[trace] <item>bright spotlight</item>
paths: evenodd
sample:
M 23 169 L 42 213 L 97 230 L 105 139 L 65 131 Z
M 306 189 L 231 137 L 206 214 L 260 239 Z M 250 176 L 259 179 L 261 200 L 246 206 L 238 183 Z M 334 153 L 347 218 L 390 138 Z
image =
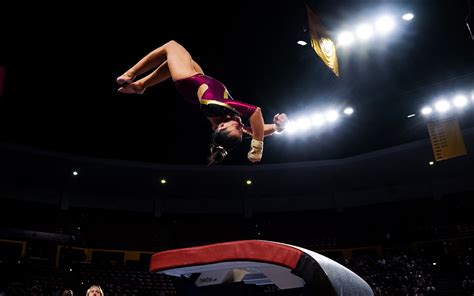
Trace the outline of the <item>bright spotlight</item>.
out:
M 77 177 L 78 173 L 77 171 L 73 171 L 72 173 L 75 177 L 76 175 Z
M 421 113 L 424 115 L 428 115 L 431 114 L 433 110 L 432 109 L 431 107 L 424 107 L 421 109 Z
M 429 165 L 431 166 L 434 165 L 434 161 L 429 161 Z
M 315 126 L 321 126 L 325 124 L 325 120 L 326 121 L 324 116 L 320 114 L 316 114 L 311 117 L 312 123 Z
M 402 17 L 403 20 L 408 21 L 412 20 L 414 18 L 414 14 L 409 12 L 407 13 L 405 13 Z
M 338 36 L 338 44 L 342 46 L 347 46 L 351 44 L 354 40 L 354 37 L 352 33 L 347 31 L 343 31 L 345 32 L 341 32 Z
M 250 180 L 246 180 L 246 184 L 249 185 L 253 184 L 252 183 L 252 181 Z
M 359 25 L 356 29 L 356 33 L 359 38 L 363 40 L 367 40 L 371 38 L 373 35 L 373 30 L 372 26 L 365 24 L 361 24 L 363 25 Z
M 300 41 L 297 41 L 297 45 L 298 44 L 302 46 L 308 45 L 307 44 L 307 42 L 302 40 L 298 40 Z
M 411 114 L 407 115 L 407 118 L 411 118 L 416 116 L 416 114 L 412 113 L 414 114 Z
M 298 129 L 302 130 L 306 130 L 310 128 L 311 124 L 311 120 L 309 118 L 305 117 L 300 117 L 296 122 L 296 126 L 297 124 Z
M 460 108 L 462 108 L 466 106 L 468 102 L 468 100 L 465 96 L 461 95 L 457 95 L 453 100 L 453 103 L 455 107 Z
M 331 110 L 329 111 L 325 114 L 326 116 L 326 120 L 330 122 L 334 122 L 338 119 L 339 115 L 337 112 L 338 111 Z
M 395 23 L 392 17 L 388 16 L 384 16 L 379 18 L 378 18 L 376 22 L 376 28 L 380 33 L 385 34 L 393 30 L 395 26 Z
M 297 130 L 297 126 L 295 122 L 291 121 L 290 121 L 286 124 L 285 131 L 290 134 L 296 132 Z
M 354 111 L 353 108 L 349 107 L 345 108 L 343 112 L 347 115 L 351 115 Z
M 161 179 L 160 182 L 162 184 L 166 184 L 167 183 L 166 179 Z
M 443 113 L 449 110 L 450 109 L 450 105 L 448 101 L 444 100 L 441 100 L 435 103 L 435 107 L 438 112 Z

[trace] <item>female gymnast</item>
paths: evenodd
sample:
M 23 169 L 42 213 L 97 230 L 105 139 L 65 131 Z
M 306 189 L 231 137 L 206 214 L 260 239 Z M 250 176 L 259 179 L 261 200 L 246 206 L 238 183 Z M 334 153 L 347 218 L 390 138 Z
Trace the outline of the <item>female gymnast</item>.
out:
M 117 83 L 122 86 L 117 91 L 128 94 L 142 94 L 147 88 L 157 84 L 171 77 L 174 82 L 176 88 L 186 100 L 192 103 L 200 104 L 201 109 L 210 122 L 214 131 L 212 136 L 211 153 L 209 157 L 209 165 L 222 161 L 229 151 L 242 142 L 242 134 L 246 133 L 252 137 L 248 159 L 252 162 L 259 162 L 263 154 L 263 144 L 264 136 L 283 131 L 288 120 L 284 113 L 274 115 L 273 124 L 264 124 L 262 112 L 259 107 L 235 100 L 231 96 L 223 83 L 209 76 L 205 75 L 202 69 L 193 59 L 187 50 L 175 41 L 170 41 L 149 53 L 117 79 Z M 151 73 L 135 82 L 135 77 L 153 69 Z M 240 117 L 248 118 L 250 126 L 244 126 Z

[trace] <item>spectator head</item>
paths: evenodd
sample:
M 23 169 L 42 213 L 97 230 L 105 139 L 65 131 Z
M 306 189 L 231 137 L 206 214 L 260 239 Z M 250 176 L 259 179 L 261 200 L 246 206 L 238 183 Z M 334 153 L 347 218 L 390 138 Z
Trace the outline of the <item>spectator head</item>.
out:
M 102 290 L 100 286 L 96 285 L 92 285 L 88 290 L 87 289 L 86 296 L 104 296 L 104 292 Z

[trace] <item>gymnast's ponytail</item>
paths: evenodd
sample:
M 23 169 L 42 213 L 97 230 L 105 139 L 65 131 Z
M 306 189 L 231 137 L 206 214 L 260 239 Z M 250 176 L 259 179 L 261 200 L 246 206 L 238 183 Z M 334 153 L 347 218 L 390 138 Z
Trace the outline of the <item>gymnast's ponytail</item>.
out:
M 212 143 L 210 149 L 210 155 L 208 159 L 208 166 L 215 164 L 220 163 L 226 156 L 229 150 L 234 148 L 241 143 L 242 139 L 241 137 L 231 136 L 228 131 L 224 130 L 215 130 L 212 136 Z
M 212 165 L 220 162 L 224 159 L 227 154 L 227 151 L 221 146 L 216 146 L 215 144 L 211 144 L 209 160 L 208 165 Z

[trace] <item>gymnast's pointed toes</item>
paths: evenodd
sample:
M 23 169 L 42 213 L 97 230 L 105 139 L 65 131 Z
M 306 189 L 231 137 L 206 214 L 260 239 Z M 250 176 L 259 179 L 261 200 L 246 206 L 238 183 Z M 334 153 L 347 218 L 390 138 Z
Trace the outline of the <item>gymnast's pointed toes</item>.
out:
M 130 76 L 126 74 L 124 74 L 120 76 L 116 80 L 119 85 L 125 84 L 132 83 L 135 78 L 135 76 Z
M 118 90 L 118 92 L 128 94 L 136 93 L 135 92 L 132 88 L 124 87 L 120 87 Z
M 118 91 L 119 92 L 127 94 L 143 94 L 146 88 L 143 88 L 133 83 L 129 84 L 128 84 L 119 88 Z

